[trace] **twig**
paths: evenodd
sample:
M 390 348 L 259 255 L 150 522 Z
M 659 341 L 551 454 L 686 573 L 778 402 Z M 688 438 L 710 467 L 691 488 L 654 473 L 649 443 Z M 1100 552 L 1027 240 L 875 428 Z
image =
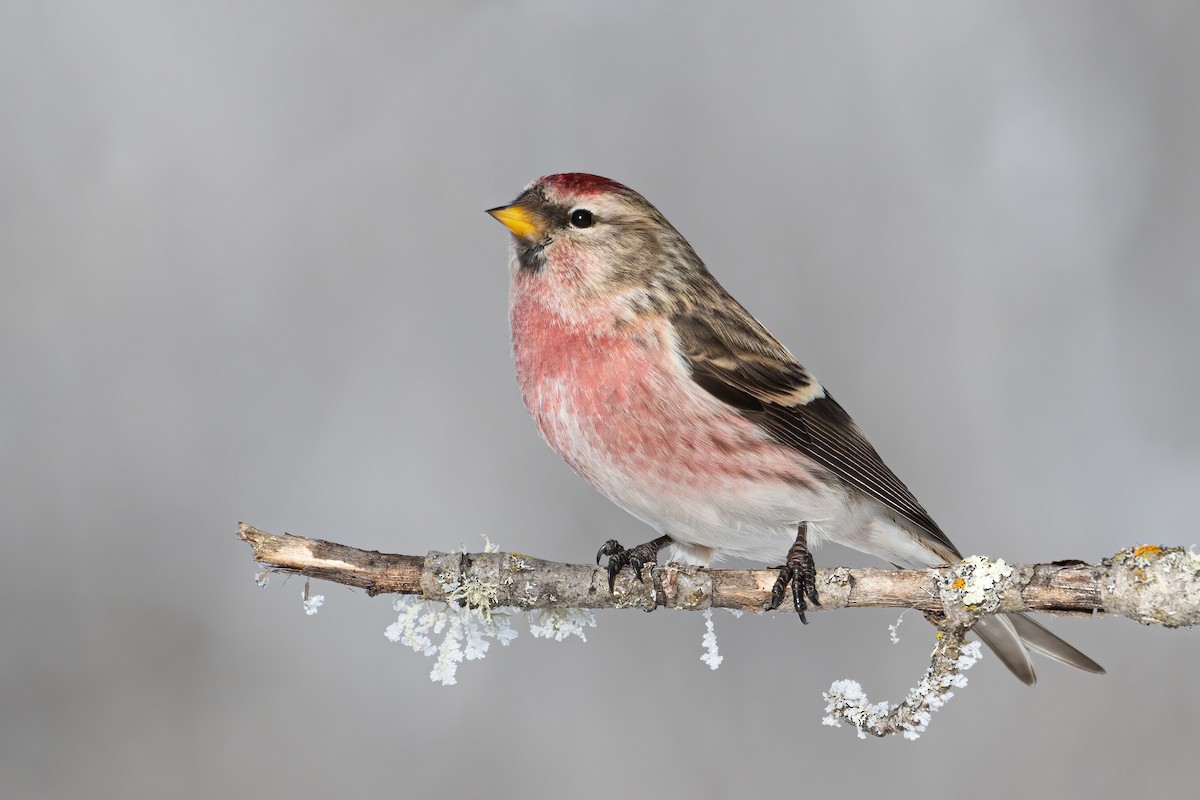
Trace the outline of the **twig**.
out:
M 606 571 L 597 567 L 547 561 L 516 553 L 430 553 L 424 556 L 386 554 L 289 534 L 274 535 L 241 523 L 237 536 L 252 546 L 254 559 L 273 570 L 305 575 L 367 590 L 370 595 L 387 593 L 417 595 L 429 600 L 446 601 L 445 575 L 470 576 L 498 588 L 493 604 L 527 609 L 657 607 L 697 610 L 713 607 L 762 612 L 778 573 L 774 570 L 716 570 L 672 564 L 653 567 L 641 583 L 628 568 L 619 575 L 613 593 L 608 592 Z M 1069 561 L 1014 567 L 1000 588 L 1001 600 L 993 613 L 1031 611 L 1062 615 L 1116 614 L 1142 623 L 1178 627 L 1200 624 L 1200 556 L 1182 548 L 1149 545 L 1128 548 L 1097 564 Z M 821 606 L 811 611 L 829 611 L 842 608 L 903 607 L 943 616 L 940 582 L 952 573 L 947 569 L 899 570 L 830 568 L 817 572 Z
M 860 737 L 899 734 L 914 740 L 927 728 L 932 712 L 943 706 L 966 681 L 962 673 L 978 659 L 979 643 L 966 643 L 966 634 L 981 617 L 996 613 L 1033 611 L 1064 615 L 1116 614 L 1147 624 L 1177 627 L 1200 624 L 1200 556 L 1182 548 L 1145 545 L 1124 550 L 1096 565 L 1073 561 L 1015 567 L 975 556 L 954 565 L 924 570 L 826 569 L 816 574 L 821 605 L 808 611 L 872 607 L 917 608 L 938 627 L 937 642 L 927 671 L 901 704 L 870 703 L 857 682 L 837 680 L 826 693 L 826 725 L 852 724 Z M 650 565 L 642 582 L 628 568 L 618 575 L 614 590 L 609 592 L 606 569 L 554 562 L 510 552 L 456 553 L 431 552 L 424 557 L 385 554 L 288 534 L 276 536 L 242 523 L 237 536 L 250 545 L 265 570 L 300 574 L 366 589 L 369 594 L 396 593 L 448 604 L 440 617 L 454 632 L 436 649 L 425 635 L 433 617 L 417 619 L 410 604 L 387 635 L 439 659 L 430 678 L 453 684 L 457 660 L 483 657 L 489 636 L 505 644 L 515 634 L 507 621 L 495 622 L 491 610 L 507 607 L 549 614 L 575 614 L 577 609 L 662 607 L 692 610 L 718 608 L 762 612 L 777 576 L 777 570 L 711 570 L 674 564 Z M 474 651 L 459 648 L 463 638 L 473 641 Z

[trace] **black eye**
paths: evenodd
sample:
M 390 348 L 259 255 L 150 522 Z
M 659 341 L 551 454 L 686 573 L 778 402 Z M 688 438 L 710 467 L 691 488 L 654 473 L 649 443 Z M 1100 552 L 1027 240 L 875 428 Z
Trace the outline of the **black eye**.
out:
M 587 228 L 593 225 L 594 219 L 592 212 L 585 209 L 575 209 L 570 216 L 570 221 L 571 225 L 577 228 Z

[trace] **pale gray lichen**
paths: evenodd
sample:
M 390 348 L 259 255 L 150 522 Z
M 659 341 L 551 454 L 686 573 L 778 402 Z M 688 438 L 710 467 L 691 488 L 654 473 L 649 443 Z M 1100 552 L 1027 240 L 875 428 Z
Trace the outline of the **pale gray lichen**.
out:
M 877 727 L 886 717 L 892 707 L 886 700 L 872 705 L 860 683 L 850 679 L 841 679 L 834 682 L 823 696 L 827 703 L 826 709 L 827 715 L 822 719 L 822 724 L 840 728 L 843 720 L 856 726 L 859 738 L 866 738 L 865 729 Z
M 711 670 L 717 670 L 723 661 L 723 656 L 720 655 L 715 633 L 711 606 L 703 611 L 703 617 L 705 621 L 705 633 L 702 639 L 702 645 L 705 651 L 699 658 L 708 665 Z
M 309 595 L 307 585 L 302 594 L 303 605 L 306 615 L 312 616 L 317 615 L 320 608 L 324 603 L 325 599 L 325 595 Z
M 965 687 L 968 681 L 963 673 L 974 665 L 982 656 L 979 642 L 971 642 L 962 647 L 950 670 L 938 675 L 932 665 L 915 688 L 910 690 L 904 702 L 895 708 L 886 701 L 872 704 L 860 684 L 852 680 L 836 680 L 823 695 L 826 702 L 826 714 L 821 723 L 839 728 L 843 721 L 856 726 L 858 738 L 866 738 L 868 733 L 878 736 L 901 731 L 905 739 L 915 740 L 926 730 L 933 713 L 945 705 L 955 694 L 949 689 Z
M 897 644 L 901 641 L 898 633 L 900 625 L 902 624 L 904 616 L 910 609 L 905 609 L 898 617 L 894 623 L 888 626 L 890 640 L 892 644 Z
M 415 596 L 400 597 L 393 605 L 399 616 L 384 632 L 388 639 L 405 645 L 423 655 L 437 659 L 430 673 L 431 681 L 454 686 L 460 662 L 483 659 L 494 640 L 506 647 L 518 634 L 511 621 L 521 611 L 513 606 L 496 606 L 500 585 L 454 569 L 446 569 L 436 577 L 448 602 L 427 601 Z M 575 635 L 585 642 L 584 627 L 596 627 L 595 616 L 587 609 L 537 609 L 530 612 L 530 632 L 534 637 L 561 640 Z M 484 536 L 484 553 L 497 553 L 500 549 Z M 509 565 L 516 570 L 529 569 L 520 556 Z M 537 596 L 533 586 L 527 582 L 525 588 L 527 595 Z M 502 579 L 510 585 L 514 580 L 510 574 Z
M 448 579 L 443 582 L 447 589 L 446 594 L 447 599 L 452 604 L 464 605 L 477 610 L 486 620 L 490 621 L 492 614 L 492 608 L 498 596 L 499 588 L 497 584 L 486 582 L 473 575 L 459 576 L 460 580 Z
M 585 627 L 596 627 L 595 615 L 589 610 L 570 608 L 563 609 L 552 608 L 529 611 L 530 634 L 536 638 L 554 639 L 559 642 L 571 636 L 576 636 L 586 643 Z
M 946 617 L 937 634 L 937 640 L 928 669 L 903 702 L 895 706 L 885 701 L 871 704 L 859 683 L 848 680 L 836 681 L 823 696 L 827 704 L 823 724 L 835 726 L 847 721 L 855 726 L 861 739 L 869 733 L 877 737 L 900 732 L 906 739 L 915 740 L 926 730 L 933 713 L 945 705 L 955 694 L 951 689 L 967 686 L 965 673 L 982 657 L 979 642 L 965 643 L 964 638 L 966 629 L 982 615 L 996 609 L 1001 601 L 1006 580 L 1012 576 L 1014 570 L 1002 561 L 973 556 L 951 567 L 938 581 Z M 897 641 L 898 621 L 889 628 L 893 642 Z
M 394 607 L 400 616 L 385 631 L 385 636 L 390 640 L 402 643 L 419 653 L 437 658 L 429 678 L 444 685 L 455 685 L 458 663 L 482 659 L 488 651 L 492 640 L 499 641 L 504 647 L 518 635 L 509 618 L 518 611 L 514 608 L 494 605 L 499 592 L 499 585 L 455 571 L 444 571 L 438 577 L 448 602 L 425 601 L 415 596 L 404 596 L 395 601 Z M 498 547 L 484 536 L 485 553 L 498 552 Z M 441 641 L 435 645 L 431 635 L 442 635 Z
M 1109 562 L 1118 569 L 1109 570 L 1110 581 L 1106 587 L 1111 596 L 1111 608 L 1144 624 L 1158 623 L 1170 628 L 1200 624 L 1200 615 L 1195 611 L 1200 605 L 1200 555 L 1184 548 L 1143 545 L 1123 550 Z
M 526 561 L 527 556 L 517 553 L 510 553 L 509 556 L 508 568 L 513 571 L 533 571 L 535 568 Z
M 987 613 L 995 609 L 1000 603 L 1000 590 L 1004 581 L 1012 575 L 1013 571 L 1002 559 L 993 560 L 979 556 L 972 556 L 951 567 L 948 575 L 944 575 L 940 580 L 940 588 L 944 595 L 949 595 L 949 599 L 956 600 L 972 611 Z
M 403 644 L 423 655 L 438 658 L 430 674 L 430 680 L 451 686 L 457 683 L 456 674 L 458 664 L 464 660 L 481 660 L 489 650 L 491 640 L 499 641 L 503 647 L 518 635 L 511 625 L 509 617 L 516 610 L 503 607 L 490 608 L 486 617 L 480 609 L 462 605 L 426 601 L 414 596 L 403 596 L 395 601 L 394 607 L 399 617 L 384 632 L 389 640 Z M 435 645 L 433 637 L 442 635 L 441 641 Z

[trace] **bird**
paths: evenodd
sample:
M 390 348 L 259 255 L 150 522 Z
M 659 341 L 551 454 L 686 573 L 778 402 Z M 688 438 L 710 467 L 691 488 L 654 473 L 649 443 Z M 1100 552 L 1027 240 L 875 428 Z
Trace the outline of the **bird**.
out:
M 609 586 L 625 566 L 638 574 L 665 548 L 671 560 L 705 566 L 725 557 L 781 564 L 767 608 L 779 608 L 791 584 L 793 606 L 804 623 L 809 604 L 820 605 L 812 548 L 828 540 L 878 557 L 899 568 L 922 568 L 961 561 L 962 555 L 902 481 L 887 466 L 850 416 L 825 388 L 765 327 L 722 287 L 678 230 L 641 194 L 611 179 L 584 173 L 558 173 L 534 179 L 512 202 L 486 211 L 509 231 L 509 310 L 513 354 L 521 397 L 543 438 L 573 470 L 605 496 L 655 530 L 659 537 L 630 549 L 608 539 L 595 557 L 607 556 Z M 1024 614 L 985 616 L 974 629 L 1021 682 L 1031 685 L 1037 681 L 1029 650 L 1088 672 L 1104 673 L 1099 664 Z

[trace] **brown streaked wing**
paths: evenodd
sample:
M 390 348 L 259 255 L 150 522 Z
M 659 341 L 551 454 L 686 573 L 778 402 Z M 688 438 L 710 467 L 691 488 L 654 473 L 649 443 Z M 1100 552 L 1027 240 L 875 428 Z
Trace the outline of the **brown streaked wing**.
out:
M 718 399 L 739 410 L 745 416 L 761 425 L 774 439 L 801 452 L 828 469 L 848 485 L 873 498 L 919 527 L 951 554 L 958 555 L 957 550 L 908 489 L 886 465 L 844 409 L 827 393 L 821 393 L 816 382 L 776 339 L 727 294 L 734 313 L 725 313 L 710 322 L 687 310 L 671 317 L 696 383 Z

